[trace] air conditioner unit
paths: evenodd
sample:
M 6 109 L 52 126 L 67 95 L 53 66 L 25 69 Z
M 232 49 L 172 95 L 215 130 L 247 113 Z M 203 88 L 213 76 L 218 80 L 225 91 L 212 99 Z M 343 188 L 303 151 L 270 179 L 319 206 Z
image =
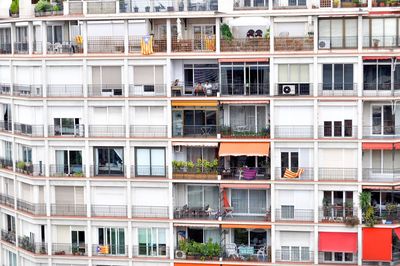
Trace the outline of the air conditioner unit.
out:
M 295 95 L 295 85 L 282 85 L 282 95 Z
M 184 252 L 180 250 L 176 250 L 175 253 L 175 258 L 178 259 L 186 259 L 186 255 L 185 252 Z
M 330 49 L 330 40 L 320 40 L 318 44 L 319 49 Z
M 174 152 L 182 152 L 182 146 L 180 145 L 176 145 L 178 146 L 174 146 Z

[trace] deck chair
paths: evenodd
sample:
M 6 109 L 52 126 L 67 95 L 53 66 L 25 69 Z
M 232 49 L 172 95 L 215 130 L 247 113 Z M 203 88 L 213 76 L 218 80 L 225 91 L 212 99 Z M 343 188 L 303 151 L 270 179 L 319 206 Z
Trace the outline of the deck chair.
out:
M 235 243 L 229 243 L 225 245 L 225 252 L 227 257 L 229 258 L 236 259 L 240 259 L 244 260 L 244 258 L 239 254 L 237 246 Z
M 298 172 L 294 172 L 287 168 L 286 169 L 283 177 L 286 178 L 291 179 L 300 178 L 303 173 L 304 173 L 304 169 L 300 168 L 296 171 Z

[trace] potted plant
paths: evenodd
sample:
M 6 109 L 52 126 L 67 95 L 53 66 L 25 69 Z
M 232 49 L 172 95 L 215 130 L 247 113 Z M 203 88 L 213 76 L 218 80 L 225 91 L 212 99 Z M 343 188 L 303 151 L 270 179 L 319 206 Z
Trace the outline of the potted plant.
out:
M 374 48 L 378 48 L 379 46 L 380 40 L 378 39 L 374 39 L 372 40 L 373 42 L 373 46 Z
M 367 227 L 373 227 L 376 223 L 377 222 L 374 214 L 374 208 L 371 206 L 369 206 L 366 210 L 364 219 Z
M 173 12 L 174 10 L 174 6 L 168 6 L 167 9 L 168 12 Z
M 387 220 L 391 222 L 394 220 L 393 213 L 394 215 L 397 209 L 397 205 L 393 203 L 390 203 L 386 205 L 387 216 Z
M 23 172 L 25 170 L 25 166 L 26 166 L 24 161 L 18 161 L 16 164 L 17 171 L 19 172 Z
M 62 15 L 62 11 L 60 6 L 57 4 L 53 6 L 53 15 Z
M 159 12 L 160 10 L 160 6 L 154 6 L 154 8 L 155 12 Z
M 340 3 L 340 1 L 338 0 L 334 0 L 333 2 L 333 6 L 334 8 L 338 8 Z
M 12 2 L 11 2 L 9 10 L 11 18 L 12 17 L 19 17 L 19 0 L 12 0 Z
M 35 8 L 35 16 L 38 16 L 51 15 L 51 13 L 53 9 L 53 7 L 48 1 L 44 0 L 39 0 L 36 5 Z
M 79 255 L 79 249 L 78 245 L 72 245 L 72 246 L 71 250 L 73 255 Z
M 134 12 L 137 13 L 139 12 L 139 9 L 136 5 L 134 8 Z
M 146 6 L 145 8 L 145 12 L 150 12 L 150 6 Z
M 78 172 L 74 172 L 73 175 L 75 177 L 83 177 L 83 172 L 81 171 L 76 171 Z
M 346 218 L 345 216 L 345 221 L 344 221 L 347 226 L 349 226 L 353 227 L 359 224 L 359 220 L 358 217 L 354 216 L 347 216 Z

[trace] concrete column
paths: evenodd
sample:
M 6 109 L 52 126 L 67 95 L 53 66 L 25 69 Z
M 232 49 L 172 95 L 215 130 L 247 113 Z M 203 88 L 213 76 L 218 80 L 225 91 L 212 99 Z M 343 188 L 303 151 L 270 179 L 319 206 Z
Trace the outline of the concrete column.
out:
M 15 23 L 11 23 L 11 30 L 10 34 L 11 40 L 11 53 L 14 54 L 15 54 L 15 49 L 14 45 L 16 41 L 16 32 Z
M 130 260 L 133 256 L 133 234 L 132 221 L 128 221 L 127 235 L 126 239 L 128 246 L 128 258 L 130 258 Z
M 171 24 L 171 19 L 168 18 L 166 21 L 166 26 L 167 30 L 166 34 L 167 40 L 166 39 L 167 43 L 167 54 L 170 54 L 172 50 L 172 41 Z
M 271 258 L 271 263 L 273 263 L 273 265 L 276 261 L 276 251 L 277 247 L 276 242 L 276 226 L 277 225 L 273 224 L 271 226 Z
M 166 88 L 166 95 L 167 97 L 171 97 L 172 94 L 171 87 L 172 82 L 175 80 L 174 77 L 172 77 L 173 70 L 172 63 L 170 58 L 167 58 L 166 60 L 166 64 L 164 69 L 164 73 Z M 169 121 L 171 120 L 166 120 Z
M 358 61 L 356 70 L 357 84 L 357 89 L 358 93 L 357 93 L 360 98 L 363 94 L 363 61 L 362 56 L 358 56 Z
M 274 18 L 272 17 L 270 17 L 270 52 L 271 54 L 274 53 Z M 270 1 L 272 2 L 273 1 L 269 0 Z M 271 95 L 272 97 L 272 94 Z
M 314 245 L 313 250 L 314 248 L 314 264 L 318 265 L 319 264 L 318 243 L 318 225 L 314 225 L 314 231 L 313 235 Z
M 275 206 L 276 204 L 276 193 L 275 188 L 276 184 L 272 183 L 271 186 L 271 190 L 270 188 L 271 194 L 271 198 L 270 202 L 271 206 L 271 222 L 275 222 L 276 218 L 276 216 L 275 209 L 279 206 Z
M 318 29 L 319 31 L 318 26 L 318 18 L 316 15 L 315 17 L 311 17 L 311 18 L 313 22 L 313 26 L 314 36 L 313 42 L 314 48 L 313 46 L 314 53 L 318 53 L 318 41 L 319 37 L 318 39 L 319 34 Z
M 129 53 L 129 27 L 128 20 L 124 20 L 124 51 L 125 55 L 128 55 Z
M 273 8 L 273 0 L 268 0 L 268 9 L 271 11 Z
M 358 39 L 357 37 L 358 52 L 361 53 L 363 48 L 363 30 L 362 15 L 359 15 L 357 25 L 358 25 L 357 29 Z M 371 2 L 372 1 L 368 0 L 368 6 L 371 3 Z
M 41 37 L 42 47 L 42 54 L 45 55 L 47 54 L 47 26 L 46 21 L 42 21 L 41 24 L 41 35 L 42 39 Z
M 42 75 L 41 79 L 42 89 L 42 94 L 44 98 L 47 97 L 47 67 L 45 59 L 43 59 L 42 62 L 41 70 Z
M 33 23 L 34 22 L 30 21 L 28 23 L 28 31 L 27 29 L 28 35 L 28 54 L 31 55 L 33 54 L 33 47 L 34 43 L 33 38 L 34 35 L 33 30 Z
M 96 228 L 92 228 L 92 221 L 88 220 L 87 222 L 86 235 L 87 233 L 86 239 L 85 237 L 88 247 L 88 256 L 91 257 L 93 256 L 92 248 L 93 246 L 93 230 Z
M 220 30 L 220 18 L 216 18 L 215 21 L 216 30 L 215 34 L 216 42 L 216 52 L 218 55 L 221 51 L 220 46 L 221 48 L 221 44 L 220 39 L 221 39 Z
M 88 32 L 87 21 L 83 21 L 82 30 L 83 46 L 83 54 L 86 55 L 87 55 L 88 51 Z M 85 7 L 85 5 L 86 1 L 83 1 Z

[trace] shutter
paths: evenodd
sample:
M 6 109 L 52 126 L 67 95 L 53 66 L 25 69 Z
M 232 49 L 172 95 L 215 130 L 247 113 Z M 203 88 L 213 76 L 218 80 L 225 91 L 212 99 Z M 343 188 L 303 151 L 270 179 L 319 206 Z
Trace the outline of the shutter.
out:
M 56 204 L 74 204 L 74 187 L 62 186 L 58 186 L 56 187 L 55 188 L 55 198 Z
M 84 187 L 75 187 L 75 204 L 84 204 Z

